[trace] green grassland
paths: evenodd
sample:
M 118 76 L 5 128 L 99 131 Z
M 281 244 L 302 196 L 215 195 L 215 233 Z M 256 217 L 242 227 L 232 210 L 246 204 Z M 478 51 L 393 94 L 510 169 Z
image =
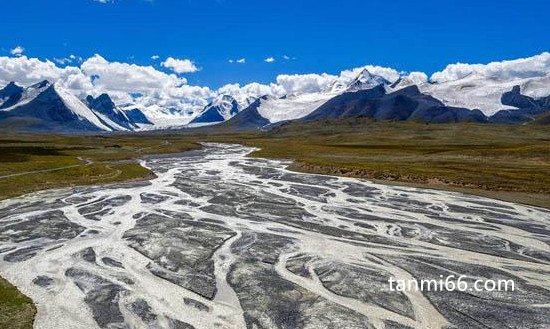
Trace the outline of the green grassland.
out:
M 7 198 L 38 190 L 61 187 L 119 182 L 149 177 L 153 175 L 149 170 L 139 165 L 135 159 L 151 154 L 174 153 L 181 152 L 200 147 L 196 144 L 179 138 L 151 136 L 144 137 L 140 136 L 56 136 L 34 135 L 13 135 L 0 141 L 0 199 Z
M 21 293 L 13 286 L 2 278 L 0 278 L 0 328 L 5 329 L 23 329 L 32 328 L 34 316 L 36 313 L 36 308 L 30 299 Z

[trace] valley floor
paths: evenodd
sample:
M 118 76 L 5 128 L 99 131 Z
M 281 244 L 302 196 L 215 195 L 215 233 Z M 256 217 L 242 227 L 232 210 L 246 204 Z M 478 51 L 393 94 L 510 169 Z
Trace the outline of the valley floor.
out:
M 36 329 L 145 328 L 186 329 L 305 328 L 362 329 L 369 328 L 541 328 L 550 326 L 549 301 L 550 248 L 545 239 L 550 231 L 549 210 L 456 193 L 384 185 L 351 178 L 297 173 L 286 169 L 290 161 L 247 157 L 253 149 L 238 145 L 213 143 L 185 154 L 147 159 L 144 165 L 156 174 L 155 178 L 137 182 L 44 191 L 0 202 L 0 273 L 36 302 Z M 478 279 L 500 279 L 515 282 L 516 290 L 458 290 L 390 291 L 388 279 L 407 280 L 412 278 L 433 280 L 450 275 L 463 275 L 469 287 Z
M 404 123 L 370 123 L 355 121 L 322 122 L 306 125 L 295 124 L 283 126 L 270 132 L 240 133 L 212 130 L 146 133 L 133 135 L 71 136 L 11 135 L 0 140 L 0 200 L 39 190 L 80 185 L 92 185 L 150 178 L 153 174 L 136 160 L 153 154 L 176 153 L 201 147 L 196 143 L 205 141 L 238 143 L 260 148 L 251 155 L 264 158 L 295 160 L 290 169 L 300 171 L 363 178 L 390 184 L 409 185 L 466 192 L 503 200 L 550 208 L 550 132 L 542 126 L 475 125 L 471 124 L 447 125 L 428 125 Z M 31 314 L 33 308 L 29 300 L 21 297 L 13 287 L 2 282 L 1 288 L 5 292 L 0 299 L 0 309 L 14 305 L 20 309 L 13 312 L 14 318 L 21 318 L 22 314 Z M 1 318 L 0 323 L 10 323 L 10 319 Z
M 327 174 L 367 179 L 387 184 L 412 186 L 461 192 L 542 207 L 550 208 L 550 131 L 546 126 L 526 125 L 437 124 L 431 125 L 408 123 L 381 123 L 352 120 L 348 121 L 330 121 L 307 124 L 290 124 L 270 132 L 254 134 L 211 134 L 201 137 L 211 141 L 239 143 L 260 148 L 253 156 L 265 158 L 294 160 L 289 169 L 303 172 Z

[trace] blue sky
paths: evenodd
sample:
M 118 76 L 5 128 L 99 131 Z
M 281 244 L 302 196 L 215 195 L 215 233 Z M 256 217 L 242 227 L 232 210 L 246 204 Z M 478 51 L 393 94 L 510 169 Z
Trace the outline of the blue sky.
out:
M 337 73 L 344 69 L 369 64 L 393 67 L 400 70 L 432 72 L 440 70 L 447 64 L 459 61 L 473 63 L 530 56 L 550 50 L 550 23 L 547 18 L 550 2 L 541 0 L 521 1 L 450 1 L 420 0 L 414 1 L 392 0 L 291 1 L 191 0 L 117 0 L 107 3 L 91 0 L 28 0 L 10 2 L 8 11 L 3 16 L 0 32 L 0 55 L 8 55 L 10 50 L 19 45 L 25 48 L 25 56 L 42 58 L 62 58 L 72 54 L 86 58 L 97 53 L 111 61 L 132 62 L 161 68 L 159 63 L 167 57 L 192 59 L 202 70 L 182 75 L 192 84 L 205 85 L 215 88 L 230 82 L 271 82 L 280 73 Z M 241 58 L 246 58 L 246 64 L 228 63 Z M 153 61 L 151 55 L 159 55 L 161 60 Z M 269 57 L 275 58 L 271 64 L 264 61 Z

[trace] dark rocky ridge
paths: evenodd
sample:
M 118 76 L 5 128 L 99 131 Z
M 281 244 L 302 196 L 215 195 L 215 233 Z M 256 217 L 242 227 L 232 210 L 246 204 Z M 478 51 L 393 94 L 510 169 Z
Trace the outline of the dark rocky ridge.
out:
M 413 121 L 431 123 L 480 122 L 487 122 L 486 118 L 481 111 L 445 106 L 442 102 L 431 96 L 421 93 L 417 86 L 410 86 L 388 94 L 382 84 L 370 89 L 344 93 L 331 99 L 310 114 L 300 120 L 305 122 L 319 120 L 359 117 L 385 121 Z

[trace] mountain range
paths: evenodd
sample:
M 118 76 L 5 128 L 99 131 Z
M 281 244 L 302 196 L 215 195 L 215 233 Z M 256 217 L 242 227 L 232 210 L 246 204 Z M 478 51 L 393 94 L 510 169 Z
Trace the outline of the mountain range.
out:
M 290 121 L 307 122 L 311 121 L 347 118 L 366 118 L 378 121 L 409 121 L 429 123 L 455 123 L 462 122 L 520 124 L 536 120 L 550 112 L 550 77 L 525 78 L 521 80 L 491 79 L 482 76 L 470 75 L 452 81 L 440 83 L 428 82 L 418 83 L 406 75 L 392 82 L 363 68 L 358 75 L 347 84 L 337 80 L 322 91 L 292 94 L 279 97 L 266 95 L 258 98 L 245 97 L 240 99 L 227 94 L 218 95 L 189 121 L 176 127 L 194 127 L 208 125 L 218 125 L 233 129 L 260 129 Z M 22 87 L 12 82 L 0 90 L 0 127 L 10 127 L 21 130 L 67 132 L 131 131 L 162 128 L 145 112 L 129 103 L 118 107 L 107 93 L 94 97 L 90 95 L 81 100 L 56 83 L 42 82 L 26 87 Z M 533 97 L 524 95 L 524 91 L 545 97 Z M 178 116 L 170 111 L 165 115 Z
M 59 132 L 102 131 L 131 131 L 138 130 L 141 126 L 151 124 L 143 113 L 137 109 L 125 110 L 118 108 L 107 94 L 102 94 L 97 97 L 87 96 L 83 101 L 57 84 L 46 81 L 23 88 L 12 82 L 0 90 L 0 126 L 17 128 L 26 131 L 55 131 Z

